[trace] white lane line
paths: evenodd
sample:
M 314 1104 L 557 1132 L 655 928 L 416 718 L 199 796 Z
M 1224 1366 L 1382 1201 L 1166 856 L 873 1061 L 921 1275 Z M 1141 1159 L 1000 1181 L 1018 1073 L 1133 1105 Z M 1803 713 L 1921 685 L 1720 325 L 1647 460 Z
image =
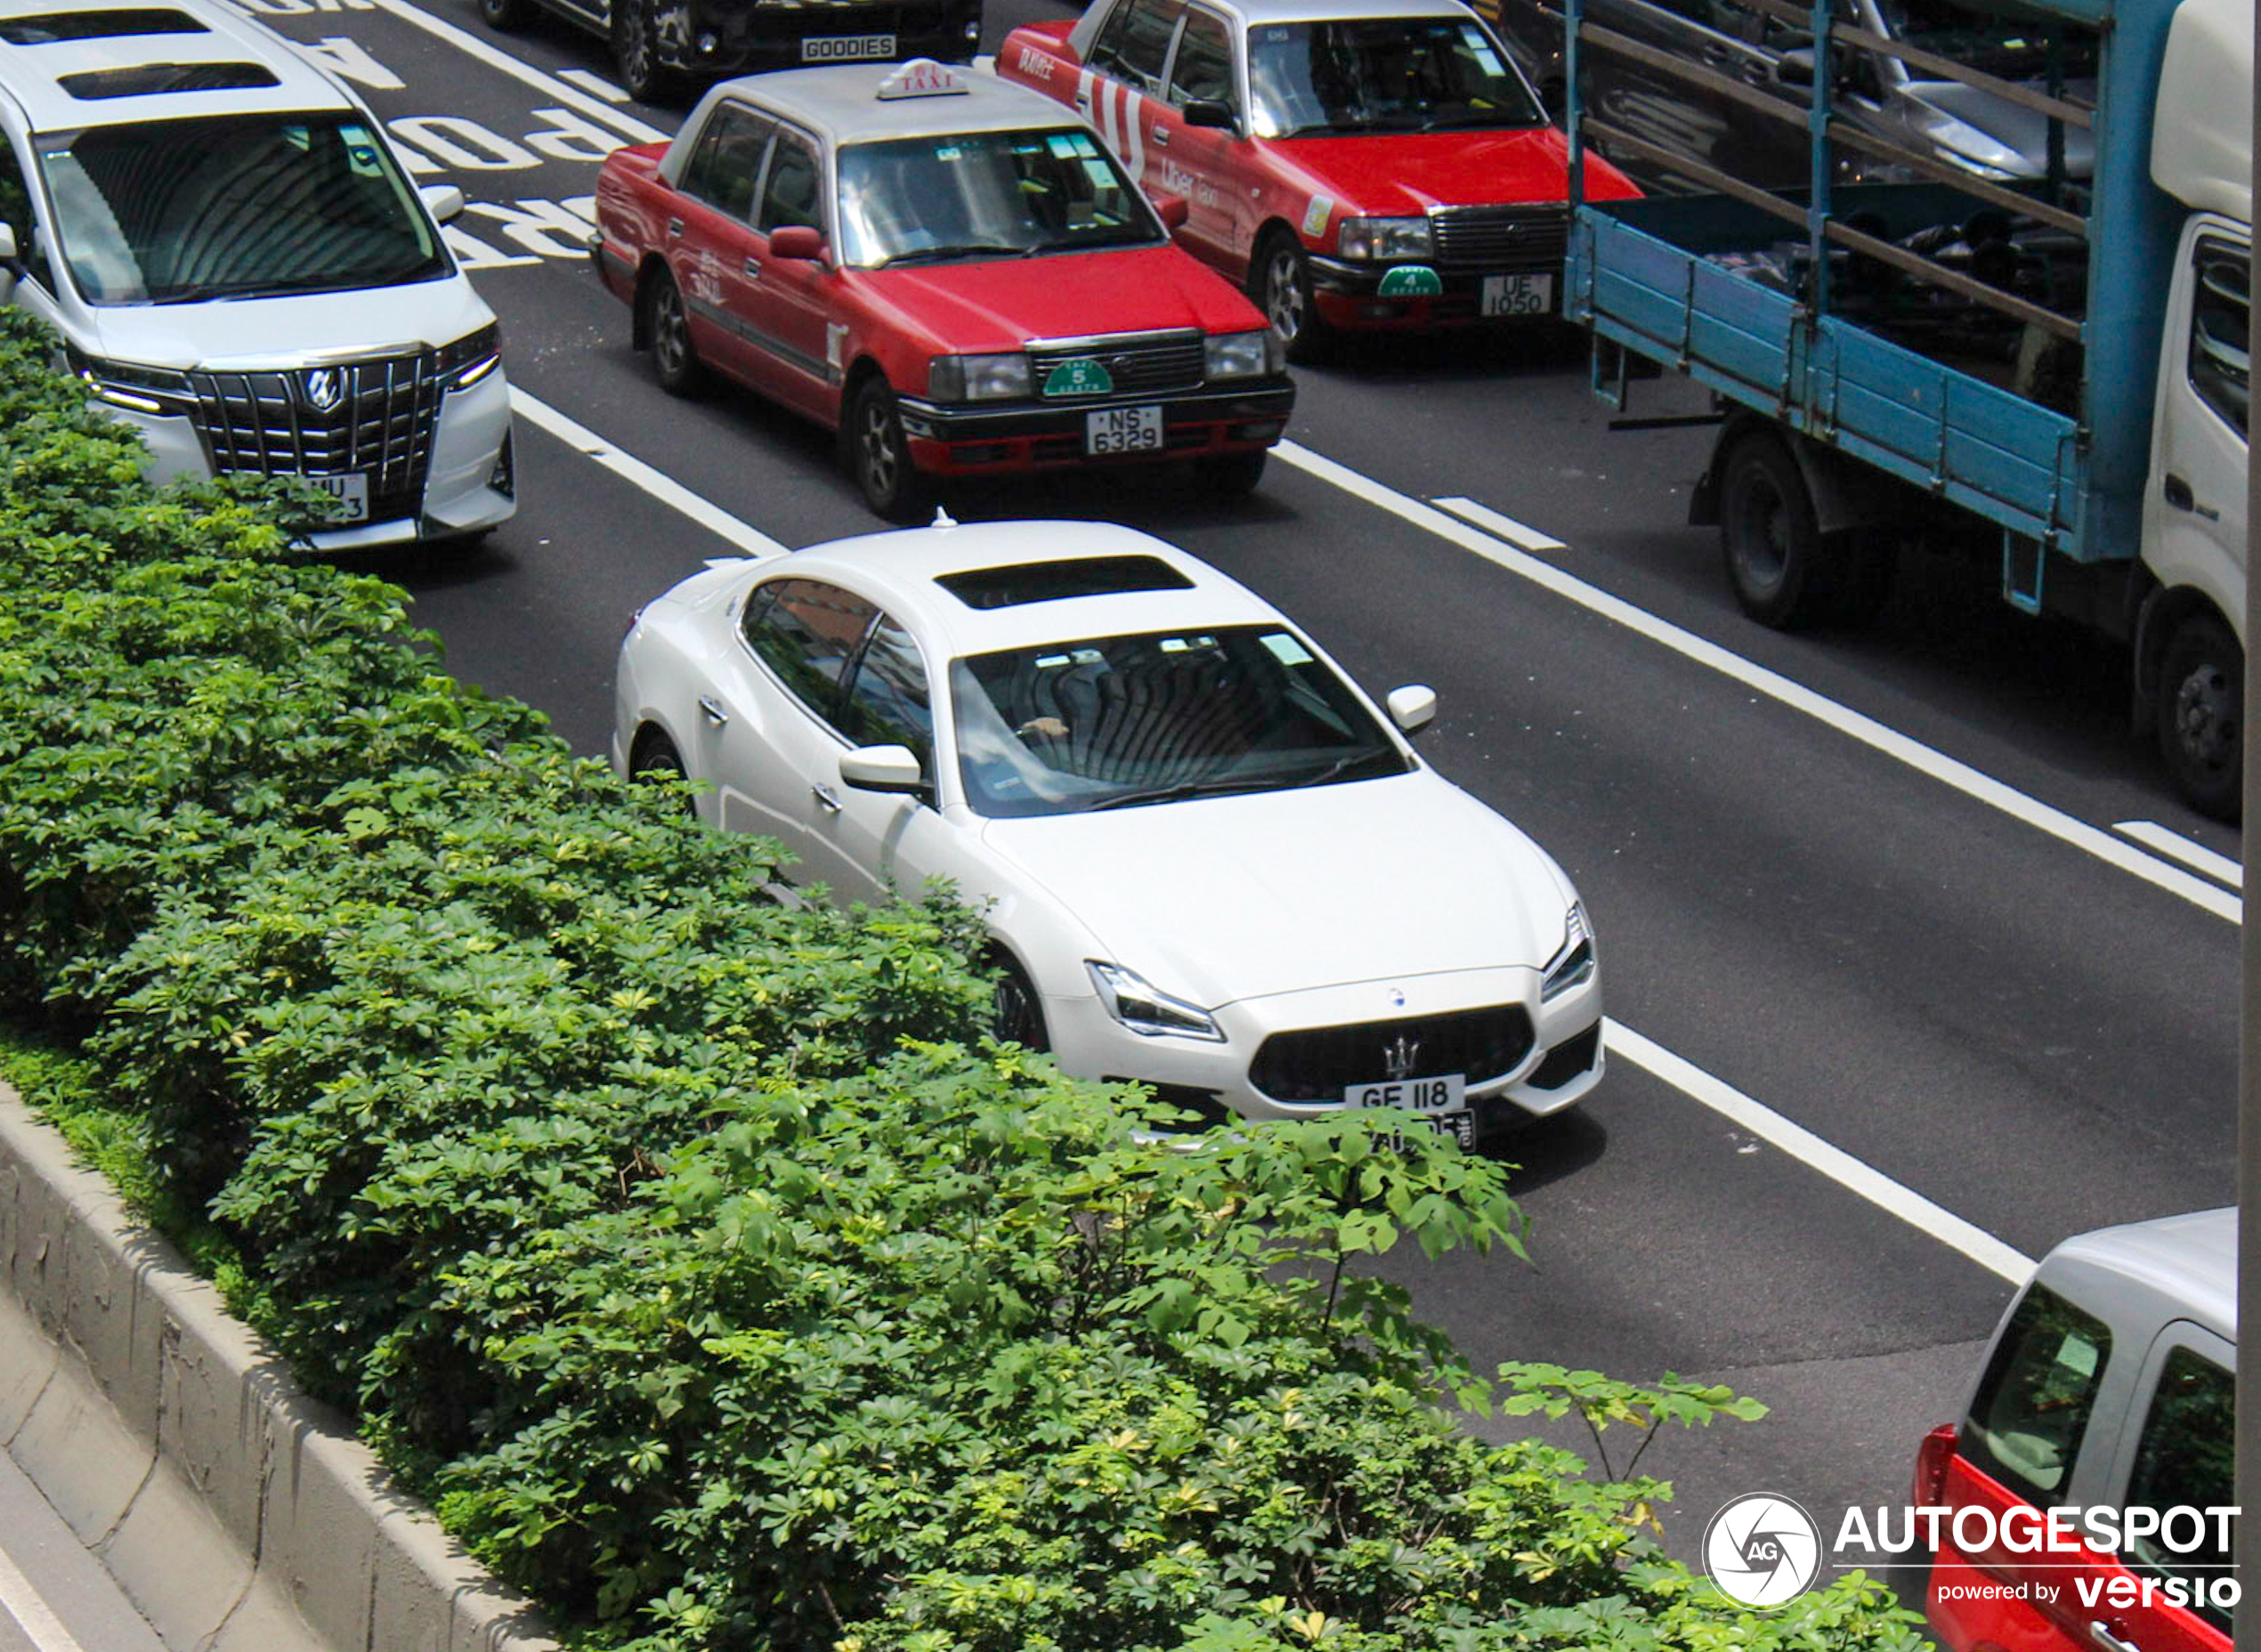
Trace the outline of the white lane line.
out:
M 557 70 L 557 78 L 612 104 L 624 104 L 631 101 L 627 91 L 592 71 L 580 69 Z
M 1538 553 L 1567 550 L 1567 544 L 1473 500 L 1457 496 L 1436 498 L 1436 506 L 1512 543 L 1527 552 Z
M 654 466 L 616 448 L 596 433 L 515 385 L 511 391 L 513 412 L 758 560 L 784 554 L 790 548 L 679 483 Z
M 2034 1260 L 1973 1224 L 1892 1179 L 1807 1130 L 1613 1019 L 1605 1022 L 1605 1049 L 1625 1058 L 1868 1201 L 2015 1284 L 2023 1284 L 2034 1270 Z
M 1282 460 L 1592 611 L 1815 720 L 1981 803 L 2233 923 L 2242 921 L 2241 897 L 2038 799 L 1767 668 L 1756 664 L 1420 501 L 1287 440 L 1273 449 Z
M 375 0 L 376 5 L 497 69 L 627 136 L 633 142 L 665 142 L 670 134 L 611 107 L 609 103 L 503 51 L 488 41 L 405 0 Z
M 84 1652 L 84 1648 L 57 1617 L 30 1582 L 4 1552 L 0 1552 L 0 1611 L 4 1609 L 40 1652 Z
M 2218 853 L 2157 823 L 2147 821 L 2117 822 L 2115 829 L 2135 841 L 2188 865 L 2234 888 L 2242 887 L 2242 869 L 2240 862 Z

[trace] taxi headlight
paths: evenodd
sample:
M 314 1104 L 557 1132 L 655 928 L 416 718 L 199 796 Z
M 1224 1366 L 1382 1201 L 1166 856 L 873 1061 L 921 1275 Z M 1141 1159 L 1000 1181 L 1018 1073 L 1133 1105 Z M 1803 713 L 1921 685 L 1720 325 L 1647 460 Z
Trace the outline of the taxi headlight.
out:
M 1017 352 L 940 356 L 929 359 L 928 393 L 930 399 L 944 401 L 1002 400 L 1025 397 L 1031 394 L 1031 377 L 1026 355 Z
M 1572 901 L 1566 917 L 1566 939 L 1545 969 L 1540 988 L 1543 1003 L 1591 980 L 1596 969 L 1596 958 L 1592 929 L 1581 901 Z
M 1432 249 L 1430 221 L 1425 217 L 1395 218 L 1349 217 L 1341 222 L 1338 244 L 1341 255 L 1347 259 L 1376 260 L 1430 257 Z
M 1210 1013 L 1185 1000 L 1161 992 L 1135 972 L 1112 963 L 1087 960 L 1087 969 L 1101 1000 L 1111 1016 L 1133 1032 L 1149 1036 L 1171 1034 L 1222 1042 L 1226 1037 Z
M 1212 380 L 1260 376 L 1276 370 L 1274 365 L 1273 334 L 1268 329 L 1209 336 L 1205 342 L 1205 376 Z

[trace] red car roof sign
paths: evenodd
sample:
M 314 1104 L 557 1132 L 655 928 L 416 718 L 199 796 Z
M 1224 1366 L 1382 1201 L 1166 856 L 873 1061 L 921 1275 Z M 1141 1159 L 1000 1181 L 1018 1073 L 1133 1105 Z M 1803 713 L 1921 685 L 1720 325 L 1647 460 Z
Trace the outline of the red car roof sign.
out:
M 913 59 L 881 80 L 874 95 L 880 101 L 915 97 L 968 93 L 968 88 L 953 69 L 931 59 Z

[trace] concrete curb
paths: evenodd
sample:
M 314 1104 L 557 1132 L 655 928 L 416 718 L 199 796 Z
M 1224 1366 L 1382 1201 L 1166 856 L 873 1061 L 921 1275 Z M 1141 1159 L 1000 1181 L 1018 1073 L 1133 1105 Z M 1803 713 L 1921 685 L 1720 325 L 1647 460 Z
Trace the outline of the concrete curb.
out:
M 455 1545 L 420 1503 L 399 1489 L 342 1416 L 301 1394 L 274 1352 L 225 1312 L 214 1288 L 192 1274 L 168 1243 L 131 1220 L 105 1180 L 74 1163 L 66 1142 L 1 1083 L 0 1089 L 0 1442 L 176 1652 L 555 1652 L 555 1645 L 530 1607 Z

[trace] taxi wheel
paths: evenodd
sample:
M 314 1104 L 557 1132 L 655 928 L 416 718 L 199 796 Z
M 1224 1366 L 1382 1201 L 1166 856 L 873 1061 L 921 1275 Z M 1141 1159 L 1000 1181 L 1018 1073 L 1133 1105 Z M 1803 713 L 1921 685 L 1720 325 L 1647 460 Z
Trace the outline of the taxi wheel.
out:
M 867 379 L 855 398 L 849 422 L 847 455 L 852 472 L 871 510 L 890 522 L 917 523 L 931 510 L 936 491 L 932 480 L 917 469 L 910 456 L 895 397 L 884 379 L 876 377 Z
M 523 26 L 528 20 L 527 0 L 479 0 L 479 11 L 483 21 L 490 28 L 498 31 L 512 31 Z
M 1236 498 L 1255 491 L 1264 474 L 1268 457 L 1266 449 L 1203 458 L 1195 461 L 1195 475 L 1198 487 L 1208 495 L 1219 498 Z
M 662 269 L 654 273 L 645 290 L 645 332 L 650 343 L 656 377 L 661 387 L 670 394 L 686 397 L 698 393 L 705 383 L 705 369 L 697 354 L 688 326 L 687 312 L 678 286 L 670 273 Z
M 613 0 L 612 10 L 612 44 L 622 88 L 636 101 L 651 103 L 666 101 L 675 87 L 676 75 L 660 61 L 658 21 L 652 12 L 652 0 Z
M 1253 265 L 1252 296 L 1284 341 L 1288 360 L 1300 364 L 1314 360 L 1324 348 L 1326 328 L 1314 304 L 1308 263 L 1301 248 L 1290 234 L 1276 231 L 1265 244 Z

